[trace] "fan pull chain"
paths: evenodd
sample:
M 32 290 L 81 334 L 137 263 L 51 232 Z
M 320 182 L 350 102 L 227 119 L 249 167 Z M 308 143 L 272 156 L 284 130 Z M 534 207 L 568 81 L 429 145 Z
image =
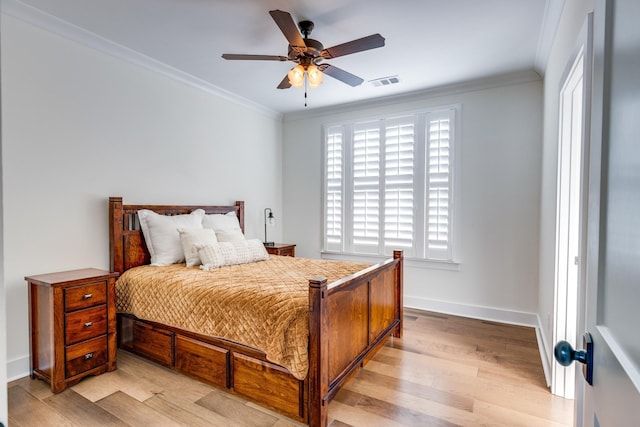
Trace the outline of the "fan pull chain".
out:
M 304 94 L 305 102 L 305 109 L 307 106 L 307 79 L 305 75 L 304 84 L 305 90 Z M 306 71 L 305 72 L 306 74 Z

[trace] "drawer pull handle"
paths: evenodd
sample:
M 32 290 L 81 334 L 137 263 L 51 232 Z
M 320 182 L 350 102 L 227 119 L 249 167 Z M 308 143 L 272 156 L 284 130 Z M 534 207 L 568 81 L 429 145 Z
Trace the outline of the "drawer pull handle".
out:
M 86 360 L 90 360 L 89 359 L 93 358 L 94 353 L 92 352 L 93 353 L 89 353 L 84 356 L 85 361 Z
M 85 300 L 89 299 L 93 297 L 94 296 L 90 293 L 91 294 L 86 294 L 83 296 L 83 300 Z
M 93 324 L 93 322 L 86 322 L 84 325 L 85 328 L 91 327 Z

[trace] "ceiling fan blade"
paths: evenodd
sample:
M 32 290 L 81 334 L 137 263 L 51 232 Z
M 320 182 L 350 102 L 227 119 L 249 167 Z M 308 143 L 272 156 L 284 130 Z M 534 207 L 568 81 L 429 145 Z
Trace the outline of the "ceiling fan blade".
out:
M 229 60 L 257 60 L 280 61 L 287 61 L 288 59 L 287 57 L 274 55 L 257 55 L 235 54 L 222 54 L 222 58 Z
M 273 19 L 280 29 L 291 46 L 298 47 L 307 47 L 293 19 L 289 13 L 283 11 L 277 10 L 273 10 L 269 12 Z
M 285 76 L 278 86 L 276 87 L 279 89 L 287 89 L 291 87 L 291 83 L 290 83 L 288 75 L 285 75 Z
M 353 87 L 360 85 L 364 81 L 363 79 L 348 72 L 337 67 L 327 64 L 322 64 L 319 68 L 326 74 L 349 85 Z
M 379 34 L 374 34 L 369 36 L 358 39 L 325 49 L 321 51 L 321 56 L 327 59 L 329 59 L 354 53 L 368 50 L 385 46 L 385 39 Z

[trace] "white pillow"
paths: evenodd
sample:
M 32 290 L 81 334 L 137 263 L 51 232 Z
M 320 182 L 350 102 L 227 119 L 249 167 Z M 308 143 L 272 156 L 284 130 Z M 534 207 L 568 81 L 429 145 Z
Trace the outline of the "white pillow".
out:
M 245 238 L 240 227 L 239 221 L 234 210 L 226 214 L 208 214 L 204 216 L 202 227 L 212 229 L 215 231 L 218 242 L 244 241 Z
M 194 245 L 202 261 L 201 269 L 208 270 L 218 268 L 222 266 L 240 264 L 266 260 L 270 258 L 263 244 L 259 239 L 249 239 L 249 240 L 226 242 L 221 242 L 210 244 L 198 244 Z
M 171 216 L 158 214 L 150 210 L 138 210 L 138 216 L 147 247 L 151 257 L 151 265 L 161 266 L 184 262 L 184 254 L 181 243 L 178 228 L 202 228 L 202 221 L 204 214 L 203 209 L 197 209 L 189 214 L 183 215 L 175 215 Z
M 193 246 L 196 244 L 203 244 L 216 243 L 217 241 L 215 233 L 212 229 L 198 228 L 188 228 L 190 229 L 180 228 L 178 230 L 186 263 L 186 267 L 190 267 L 200 265 L 201 261 L 197 249 Z

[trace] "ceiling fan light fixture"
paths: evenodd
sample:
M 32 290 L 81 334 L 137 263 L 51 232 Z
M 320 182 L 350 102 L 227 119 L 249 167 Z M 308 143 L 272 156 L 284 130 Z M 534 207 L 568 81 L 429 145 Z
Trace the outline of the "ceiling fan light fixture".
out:
M 290 70 L 287 75 L 288 75 L 289 81 L 291 85 L 297 88 L 302 88 L 303 82 L 304 82 L 305 70 L 302 65 L 297 65 Z
M 307 75 L 309 82 L 310 87 L 313 88 L 317 87 L 322 84 L 323 80 L 323 73 L 317 66 L 312 64 L 307 69 Z

